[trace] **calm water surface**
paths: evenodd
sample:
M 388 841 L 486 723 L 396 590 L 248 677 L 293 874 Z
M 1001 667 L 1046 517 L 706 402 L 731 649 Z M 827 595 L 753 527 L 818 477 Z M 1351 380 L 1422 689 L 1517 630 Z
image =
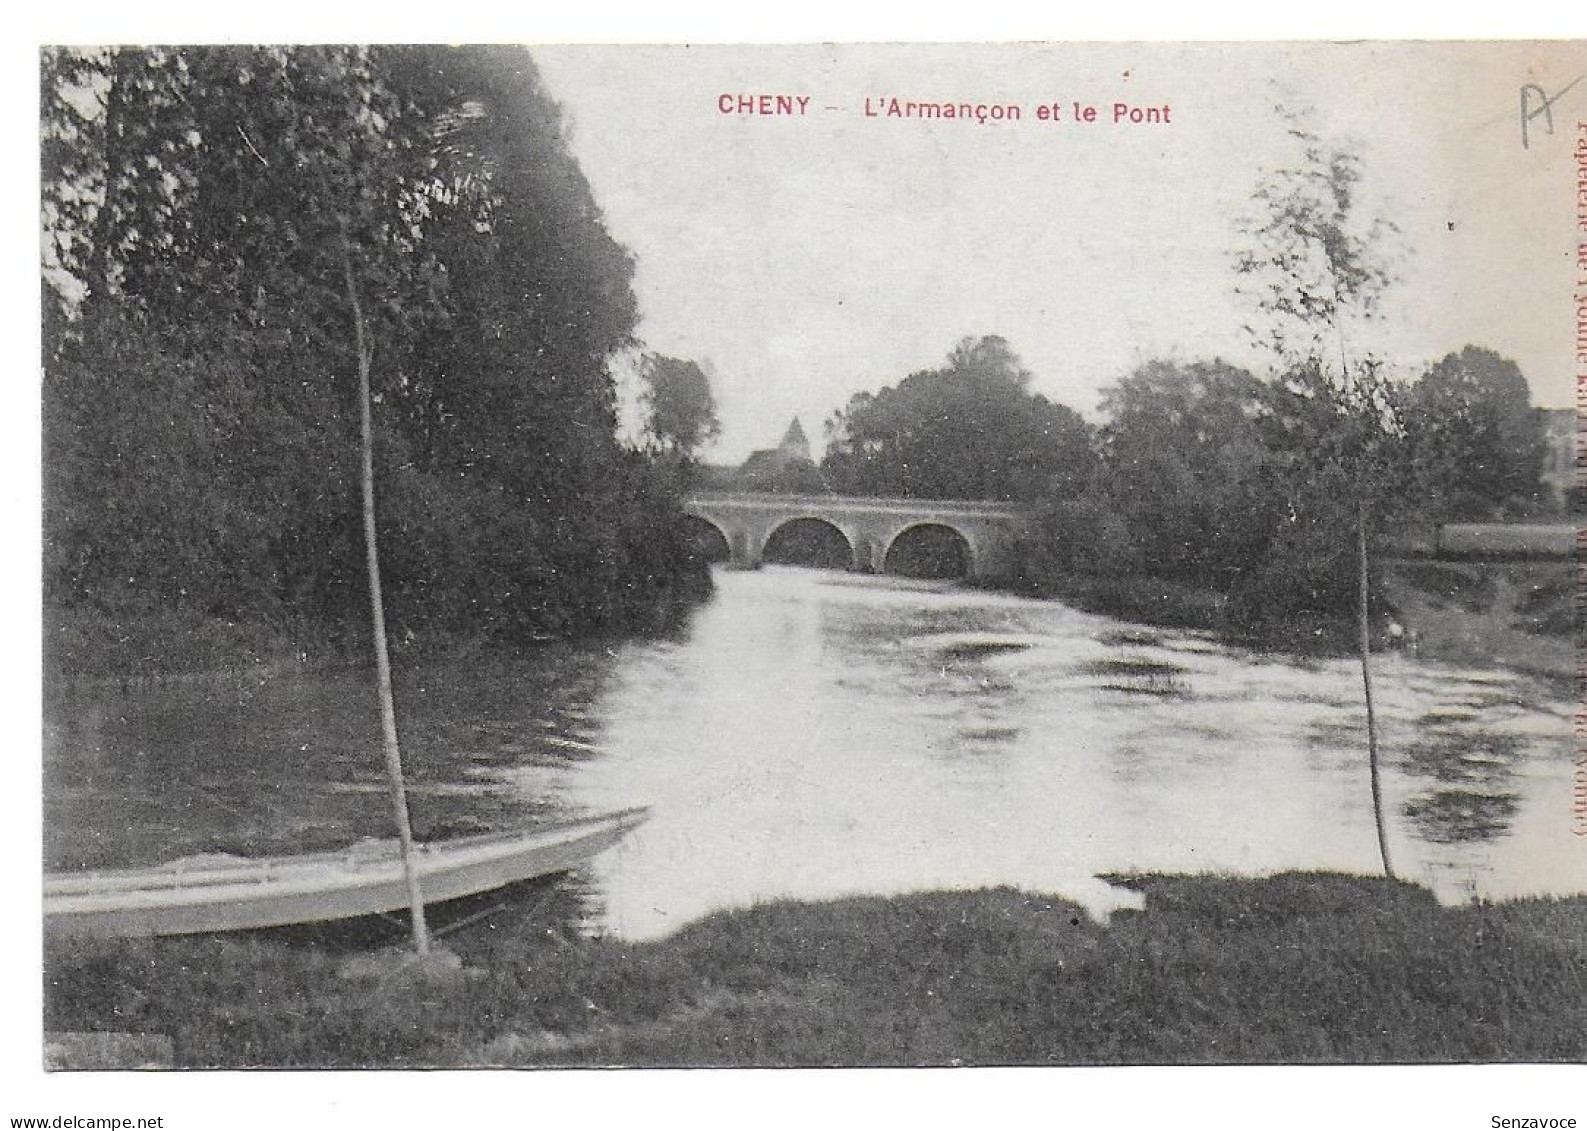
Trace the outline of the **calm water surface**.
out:
M 715 909 L 771 899 L 1003 884 L 1068 895 L 1100 915 L 1133 899 L 1095 877 L 1130 870 L 1262 872 L 1291 868 L 1377 870 L 1358 668 L 1346 660 L 1311 661 L 1225 646 L 1194 633 L 1150 629 L 1005 595 L 777 567 L 755 573 L 719 572 L 717 595 L 676 639 L 552 649 L 528 662 L 459 661 L 404 673 L 397 691 L 418 834 L 451 836 L 592 809 L 646 804 L 653 819 L 590 869 L 602 926 L 630 938 L 661 935 Z M 46 708 L 45 851 L 51 869 L 148 862 L 196 851 L 278 852 L 330 847 L 390 830 L 370 677 L 351 672 L 284 676 L 244 685 L 174 685 L 126 696 L 111 690 L 52 698 Z M 1448 899 L 1587 891 L 1587 848 L 1571 833 L 1571 704 L 1530 678 L 1500 669 L 1465 669 L 1386 656 L 1378 668 L 1392 850 L 1398 870 Z

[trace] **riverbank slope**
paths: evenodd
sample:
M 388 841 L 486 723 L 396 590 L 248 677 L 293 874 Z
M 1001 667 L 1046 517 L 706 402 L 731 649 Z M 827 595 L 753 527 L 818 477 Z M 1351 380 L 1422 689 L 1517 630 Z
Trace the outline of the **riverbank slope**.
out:
M 1575 676 L 1574 561 L 1434 563 L 1390 559 L 1376 565 L 1377 595 L 1374 610 L 1375 650 L 1408 647 L 1423 659 L 1465 664 L 1502 665 L 1569 687 Z M 1224 596 L 1168 577 L 1123 572 L 1115 575 L 1070 574 L 1053 580 L 1032 595 L 1056 599 L 1087 611 L 1156 626 L 1214 632 L 1261 649 L 1314 654 L 1355 654 L 1358 629 L 1353 612 L 1256 626 L 1235 625 Z M 1403 635 L 1390 636 L 1389 623 L 1399 624 Z
M 1580 1024 L 1587 967 L 1587 897 L 1443 908 L 1419 887 L 1319 872 L 1262 879 L 1151 876 L 1119 879 L 1144 893 L 1145 908 L 1097 925 L 1066 900 L 1005 889 L 769 905 L 713 915 L 664 940 L 642 943 L 580 937 L 559 926 L 552 889 L 529 894 L 448 939 L 463 966 L 426 972 L 391 953 L 380 957 L 299 935 L 52 944 L 46 951 L 45 1008 L 48 1031 L 110 1030 L 170 1035 L 177 1066 L 390 1066 L 1127 1064 L 1533 1061 L 1587 1061 L 1587 1037 Z

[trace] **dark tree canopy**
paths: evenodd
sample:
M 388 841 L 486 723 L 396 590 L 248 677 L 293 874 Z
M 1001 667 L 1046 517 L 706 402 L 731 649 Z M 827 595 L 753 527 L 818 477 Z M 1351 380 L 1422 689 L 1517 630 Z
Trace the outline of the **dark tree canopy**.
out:
M 1180 573 L 1222 591 L 1237 583 L 1260 557 L 1275 527 L 1282 499 L 1272 484 L 1273 462 L 1259 431 L 1265 405 L 1265 388 L 1252 374 L 1219 361 L 1185 363 L 1157 360 L 1145 363 L 1105 391 L 1101 406 L 1110 419 L 1101 431 L 1107 489 L 1116 512 L 1130 531 L 1144 569 Z
M 689 460 L 720 434 L 720 424 L 709 379 L 696 362 L 647 352 L 641 360 L 640 373 L 646 387 L 641 397 L 649 413 L 645 433 L 661 451 Z
M 1359 612 L 1367 603 L 1361 596 L 1366 542 L 1407 503 L 1404 434 L 1398 391 L 1384 362 L 1361 347 L 1354 332 L 1379 314 L 1380 302 L 1393 281 L 1395 225 L 1368 212 L 1361 196 L 1362 161 L 1350 145 L 1322 138 L 1308 126 L 1305 115 L 1280 108 L 1281 123 L 1295 147 L 1293 160 L 1268 171 L 1253 192 L 1254 215 L 1242 224 L 1243 242 L 1235 261 L 1240 290 L 1254 302 L 1257 323 L 1246 328 L 1271 351 L 1275 365 L 1267 434 L 1276 480 L 1287 496 L 1292 519 L 1280 528 L 1252 606 L 1278 619 L 1292 612 L 1342 609 L 1354 591 Z M 1357 540 L 1357 561 L 1346 552 L 1351 539 Z
M 1294 615 L 1335 616 L 1351 608 L 1354 596 L 1351 562 L 1354 510 L 1338 501 L 1350 499 L 1358 484 L 1351 477 L 1366 466 L 1363 447 L 1386 433 L 1376 426 L 1357 432 L 1346 425 L 1368 419 L 1371 411 L 1348 399 L 1371 385 L 1340 386 L 1309 367 L 1300 367 L 1271 382 L 1223 362 L 1148 361 L 1104 391 L 1102 406 L 1109 420 L 1100 428 L 1102 468 L 1082 496 L 1050 499 L 1038 515 L 1034 535 L 1052 544 L 1026 550 L 1030 568 L 1100 574 L 1137 573 L 1219 595 L 1235 624 L 1280 623 Z
M 1542 439 L 1527 383 L 1517 364 L 1487 349 L 1470 346 L 1435 363 L 1410 390 L 1404 415 L 1419 482 L 1435 516 L 1458 518 L 1487 518 L 1509 506 L 1522 510 L 1534 504 L 1541 489 Z
M 382 526 L 392 610 L 400 626 L 521 636 L 645 620 L 657 597 L 690 571 L 648 470 L 618 446 L 608 357 L 633 341 L 632 259 L 609 236 L 527 52 L 516 48 L 227 47 L 46 51 L 42 111 L 46 303 L 44 399 L 46 600 L 61 606 L 171 608 L 297 624 L 348 625 L 361 595 L 356 493 L 355 361 L 341 237 L 351 249 L 353 281 L 371 327 Z
M 859 393 L 828 424 L 828 451 L 821 468 L 830 487 L 838 493 L 999 500 L 1036 498 L 1048 492 L 1074 490 L 1089 477 L 1096 461 L 1089 432 L 1078 413 L 1025 390 L 1030 376 L 1002 337 L 965 338 L 953 349 L 944 368 L 917 372 L 875 394 Z
M 1282 493 L 1285 512 L 1253 586 L 1245 592 L 1245 610 L 1250 619 L 1278 622 L 1295 615 L 1342 615 L 1357 602 L 1359 582 L 1355 540 L 1364 514 L 1369 535 L 1415 514 L 1415 499 L 1409 491 L 1407 452 L 1400 410 L 1400 387 L 1387 379 L 1375 362 L 1361 362 L 1346 383 L 1314 361 L 1299 363 L 1280 373 L 1267 387 L 1261 429 L 1275 488 Z

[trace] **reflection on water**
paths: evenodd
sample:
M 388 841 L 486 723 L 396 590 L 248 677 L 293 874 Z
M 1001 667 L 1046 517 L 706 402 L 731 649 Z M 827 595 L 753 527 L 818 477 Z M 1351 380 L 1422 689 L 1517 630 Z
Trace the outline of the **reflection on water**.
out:
M 787 570 L 719 574 L 719 595 L 681 643 L 630 647 L 601 709 L 608 757 L 581 767 L 571 792 L 589 805 L 651 804 L 655 817 L 625 848 L 598 863 L 613 929 L 635 937 L 663 932 L 713 908 L 767 899 L 1001 883 L 1065 893 L 1103 912 L 1120 898 L 1094 876 L 1133 869 L 1254 872 L 1290 868 L 1379 869 L 1366 763 L 1359 669 L 1352 661 L 1275 657 L 1224 645 L 1201 634 L 1142 628 L 1044 603 L 967 590 L 929 591 Z M 1394 655 L 1378 667 L 1392 847 L 1399 871 L 1450 896 L 1584 890 L 1582 857 L 1568 830 L 1570 706 L 1523 676 L 1422 665 Z M 1435 771 L 1503 764 L 1503 776 L 1459 783 L 1458 799 L 1427 794 L 1430 779 L 1445 793 L 1457 787 Z
M 1521 736 L 1511 733 L 1494 733 L 1481 729 L 1479 711 L 1433 711 L 1422 717 L 1422 734 L 1406 750 L 1402 764 L 1407 776 L 1433 779 L 1439 787 L 1410 797 L 1404 804 L 1404 814 L 1413 822 L 1425 840 L 1443 844 L 1489 840 L 1509 832 L 1521 798 L 1509 789 L 1527 752 Z M 1481 709 L 1491 711 L 1504 707 L 1503 698 L 1489 695 Z
M 653 819 L 590 870 L 608 928 L 636 938 L 666 932 L 714 909 L 770 899 L 1007 883 L 1071 896 L 1099 913 L 1132 898 L 1095 877 L 1128 870 L 1260 872 L 1288 868 L 1378 869 L 1356 665 L 1258 654 L 1193 633 L 1140 628 L 1047 603 L 941 586 L 774 567 L 757 573 L 719 572 L 717 596 L 676 639 L 546 650 L 530 662 L 456 663 L 404 674 L 397 692 L 418 834 L 437 837 L 533 820 L 545 813 L 647 804 Z M 269 852 L 325 847 L 389 829 L 373 700 L 364 673 L 315 673 L 240 687 L 52 697 L 46 712 L 46 858 L 53 868 L 147 861 L 202 850 Z M 1397 656 L 1382 658 L 1379 677 L 1391 846 L 1399 871 L 1449 896 L 1583 891 L 1582 849 L 1570 836 L 1570 705 L 1518 674 L 1423 665 Z
M 49 870 L 152 864 L 176 856 L 209 852 L 261 855 L 335 848 L 359 837 L 391 835 L 392 822 L 372 677 L 363 671 L 321 671 L 252 679 L 172 683 L 125 696 L 114 688 L 47 694 L 45 710 L 44 855 Z M 403 673 L 395 689 L 415 834 L 426 840 L 465 835 L 543 816 L 562 808 L 554 790 L 521 788 L 525 778 L 564 773 L 567 767 L 594 756 L 597 726 L 587 709 L 612 671 L 611 659 L 600 650 L 548 649 L 533 664 L 477 663 Z
M 1488 840 L 1508 832 L 1520 801 L 1517 794 L 1462 790 L 1439 790 L 1415 796 L 1405 802 L 1404 811 L 1426 840 L 1445 844 Z
M 1183 665 L 1136 656 L 1092 661 L 1084 667 L 1090 673 L 1107 679 L 1098 685 L 1105 691 L 1166 696 L 1189 696 L 1190 690 L 1183 680 L 1187 670 Z

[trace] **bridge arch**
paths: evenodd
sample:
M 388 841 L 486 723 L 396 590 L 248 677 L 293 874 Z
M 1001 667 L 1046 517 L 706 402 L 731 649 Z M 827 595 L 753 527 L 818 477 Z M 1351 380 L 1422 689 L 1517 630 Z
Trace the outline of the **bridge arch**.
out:
M 974 576 L 976 571 L 975 541 L 967 532 L 951 522 L 936 520 L 925 520 L 908 524 L 897 531 L 887 543 L 881 557 L 881 571 L 888 574 L 917 578 L 960 579 Z
M 977 581 L 998 580 L 1011 569 L 1011 546 L 1024 519 L 1017 506 L 1008 502 L 810 495 L 800 496 L 747 492 L 697 493 L 685 499 L 686 512 L 705 520 L 726 535 L 734 568 L 755 569 L 762 563 L 767 545 L 780 528 L 798 520 L 814 520 L 839 533 L 848 550 L 847 566 L 862 572 L 881 572 L 887 569 L 887 553 L 897 539 L 904 537 L 897 560 L 917 536 L 905 534 L 912 527 L 927 525 L 947 527 L 968 549 L 968 568 L 964 576 Z M 821 564 L 838 566 L 838 543 L 829 532 L 823 536 L 832 548 Z
M 778 521 L 768 532 L 760 549 L 759 558 L 768 562 L 833 569 L 852 569 L 854 564 L 854 547 L 848 535 L 837 525 L 828 519 L 812 515 L 794 515 Z
M 684 517 L 684 537 L 689 548 L 700 558 L 712 563 L 725 562 L 731 559 L 732 553 L 729 531 L 717 522 L 700 514 L 686 513 Z

